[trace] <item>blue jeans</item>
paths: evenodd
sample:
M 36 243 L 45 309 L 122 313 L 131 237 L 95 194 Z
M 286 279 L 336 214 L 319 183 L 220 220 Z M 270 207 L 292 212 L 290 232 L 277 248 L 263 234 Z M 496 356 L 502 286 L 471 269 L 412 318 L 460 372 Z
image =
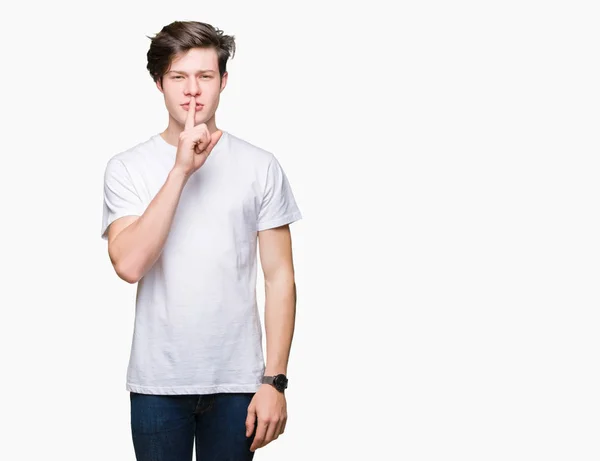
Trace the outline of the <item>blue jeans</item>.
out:
M 194 440 L 196 442 L 196 461 L 252 461 L 254 454 L 250 449 L 255 433 L 247 438 L 245 424 L 248 408 L 254 393 L 226 393 L 203 395 L 149 395 L 130 392 L 131 412 L 131 429 L 134 448 L 137 461 L 192 461 Z

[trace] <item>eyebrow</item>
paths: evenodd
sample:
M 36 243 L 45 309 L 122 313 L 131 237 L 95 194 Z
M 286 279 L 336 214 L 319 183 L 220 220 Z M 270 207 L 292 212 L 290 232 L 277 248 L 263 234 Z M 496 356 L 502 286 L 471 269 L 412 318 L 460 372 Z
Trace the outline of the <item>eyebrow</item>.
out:
M 215 71 L 210 69 L 202 69 L 204 70 L 200 70 L 196 73 L 215 73 Z M 174 70 L 172 70 L 167 73 L 175 73 L 179 74 L 186 75 L 186 73 L 182 71 Z

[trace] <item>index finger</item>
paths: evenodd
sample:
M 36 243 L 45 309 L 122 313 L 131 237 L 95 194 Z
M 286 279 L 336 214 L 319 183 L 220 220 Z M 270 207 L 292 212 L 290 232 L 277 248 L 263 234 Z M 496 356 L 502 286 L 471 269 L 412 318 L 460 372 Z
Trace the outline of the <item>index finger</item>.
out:
M 195 98 L 193 97 L 192 96 L 189 105 L 188 112 L 186 120 L 184 129 L 190 129 L 194 127 L 195 125 Z
M 256 431 L 253 442 L 250 448 L 251 451 L 255 451 L 257 449 L 262 447 L 265 440 L 268 427 L 268 424 L 263 421 L 257 423 Z

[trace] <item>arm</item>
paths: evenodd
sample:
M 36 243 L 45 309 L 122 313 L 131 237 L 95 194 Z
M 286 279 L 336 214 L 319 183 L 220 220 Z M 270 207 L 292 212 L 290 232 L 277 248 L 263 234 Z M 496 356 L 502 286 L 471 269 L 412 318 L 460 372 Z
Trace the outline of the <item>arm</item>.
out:
M 172 224 L 173 218 L 183 190 L 189 176 L 173 168 L 165 183 L 141 216 L 128 216 L 118 219 L 109 226 L 108 233 L 108 248 L 110 259 L 119 277 L 130 283 L 137 283 L 156 261 L 162 251 Z
M 265 375 L 275 375 L 280 373 L 287 374 L 287 368 L 295 324 L 296 294 L 290 230 L 288 225 L 262 231 L 258 233 L 260 256 L 265 282 L 265 322 L 267 357 Z
M 295 325 L 296 303 L 296 290 L 290 230 L 289 225 L 302 218 L 284 171 L 277 159 L 273 156 L 265 172 L 264 189 L 260 211 L 257 218 L 257 223 L 260 257 L 265 283 L 265 321 L 267 357 L 265 371 L 267 375 L 287 374 L 288 362 Z M 287 420 L 287 407 L 285 395 L 267 383 L 259 387 L 249 406 L 246 424 L 246 434 L 249 438 L 255 430 L 251 451 L 263 447 L 284 433 Z
M 289 224 L 275 228 L 259 231 L 258 236 L 261 262 L 264 275 L 266 292 L 265 321 L 267 352 L 266 375 L 287 374 L 287 365 L 293 336 L 295 319 L 296 295 Z M 262 384 L 249 405 L 246 423 L 246 436 L 250 437 L 256 425 L 256 432 L 250 450 L 253 451 L 266 445 L 284 433 L 287 420 L 287 406 L 284 394 L 267 384 Z
M 184 129 L 179 136 L 175 164 L 162 187 L 150 203 L 141 216 L 124 216 L 114 221 L 108 228 L 108 245 L 109 257 L 119 277 L 130 283 L 136 283 L 141 279 L 157 260 L 163 249 L 173 221 L 174 215 L 180 200 L 183 189 L 189 177 L 203 165 L 223 133 L 219 129 L 211 134 L 205 124 L 195 125 L 195 100 L 192 96 Z

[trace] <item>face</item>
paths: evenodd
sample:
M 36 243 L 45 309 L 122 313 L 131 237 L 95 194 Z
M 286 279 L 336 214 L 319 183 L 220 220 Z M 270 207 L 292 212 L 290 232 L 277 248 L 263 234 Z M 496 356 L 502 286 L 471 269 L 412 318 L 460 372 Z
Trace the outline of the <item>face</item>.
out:
M 217 51 L 211 48 L 194 48 L 174 58 L 170 67 L 163 77 L 162 84 L 157 81 L 157 86 L 164 96 L 166 107 L 170 115 L 170 120 L 183 129 L 191 97 L 195 97 L 196 109 L 195 119 L 196 124 L 205 123 L 210 127 L 214 122 L 213 118 L 219 103 L 221 91 L 225 88 L 227 80 L 227 72 L 221 80 L 219 77 Z

